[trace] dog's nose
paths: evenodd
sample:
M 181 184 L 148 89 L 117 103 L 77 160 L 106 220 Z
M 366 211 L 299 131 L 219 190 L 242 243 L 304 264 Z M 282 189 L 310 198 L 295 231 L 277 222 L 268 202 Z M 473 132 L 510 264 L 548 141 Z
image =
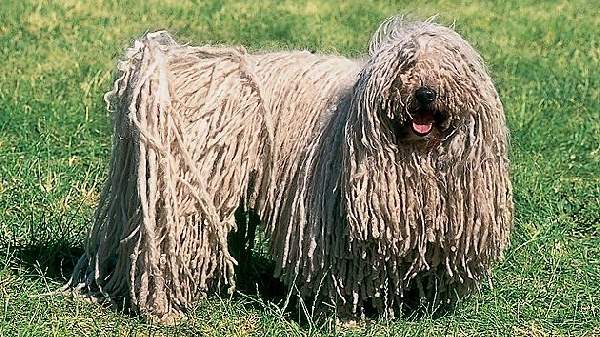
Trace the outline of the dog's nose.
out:
M 436 92 L 433 90 L 427 87 L 420 87 L 420 88 L 416 90 L 415 95 L 416 98 L 419 103 L 424 106 L 428 105 L 434 101 L 436 97 Z

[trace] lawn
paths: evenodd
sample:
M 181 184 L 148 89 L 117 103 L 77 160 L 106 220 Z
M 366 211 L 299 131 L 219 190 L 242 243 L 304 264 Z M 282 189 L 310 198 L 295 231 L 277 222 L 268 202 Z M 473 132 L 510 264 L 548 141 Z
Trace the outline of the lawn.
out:
M 310 1 L 262 1 L 253 5 L 243 1 L 109 1 L 84 3 L 68 0 L 53 2 L 1 1 L 0 9 L 0 336 L 196 335 L 285 336 L 291 335 L 408 336 L 600 336 L 600 3 L 592 1 L 498 1 L 473 4 L 446 1 L 397 3 L 354 0 L 341 3 Z M 237 294 L 231 298 L 213 297 L 199 303 L 184 323 L 169 327 L 155 325 L 76 298 L 47 294 L 62 286 L 80 252 L 107 168 L 110 145 L 110 119 L 101 96 L 109 89 L 116 60 L 135 37 L 152 30 L 169 29 L 181 42 L 245 45 L 249 50 L 306 49 L 357 57 L 365 53 L 366 43 L 380 20 L 395 13 L 409 13 L 421 19 L 439 13 L 438 22 L 456 25 L 456 29 L 477 47 L 488 64 L 504 104 L 511 133 L 511 151 L 516 217 L 511 246 L 503 262 L 494 267 L 493 283 L 460 302 L 452 312 L 439 318 L 376 320 L 354 327 L 336 327 L 332 322 L 298 323 L 293 312 L 280 310 L 281 298 L 270 301 L 253 295 Z

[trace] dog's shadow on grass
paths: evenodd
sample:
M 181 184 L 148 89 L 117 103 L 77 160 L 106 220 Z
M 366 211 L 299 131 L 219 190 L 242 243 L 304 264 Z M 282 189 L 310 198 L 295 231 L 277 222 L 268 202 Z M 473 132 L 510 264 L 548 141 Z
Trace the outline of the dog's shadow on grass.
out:
M 44 276 L 58 283 L 64 283 L 69 279 L 77 261 L 84 252 L 84 247 L 66 239 L 52 240 L 44 242 L 34 242 L 21 245 L 12 246 L 8 251 L 9 259 L 11 266 L 24 270 L 29 274 Z

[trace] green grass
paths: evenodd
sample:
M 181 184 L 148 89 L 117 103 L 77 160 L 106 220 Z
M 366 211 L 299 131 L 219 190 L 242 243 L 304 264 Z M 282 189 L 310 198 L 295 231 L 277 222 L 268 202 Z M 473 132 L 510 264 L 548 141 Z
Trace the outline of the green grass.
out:
M 193 1 L 107 2 L 83 4 L 73 0 L 48 3 L 5 1 L 0 5 L 0 336 L 161 335 L 240 335 L 273 336 L 346 334 L 352 336 L 375 335 L 421 336 L 543 336 L 600 335 L 600 76 L 599 72 L 600 4 L 585 0 L 539 3 L 535 1 L 499 1 L 468 5 L 461 2 L 432 2 L 425 5 L 415 1 L 398 4 L 361 0 L 322 4 L 316 1 L 266 1 L 256 5 L 240 1 Z M 134 38 L 149 30 L 168 29 L 183 42 L 241 44 L 251 49 L 308 49 L 351 56 L 361 56 L 372 31 L 380 20 L 400 11 L 424 18 L 440 12 L 439 21 L 450 25 L 456 19 L 456 29 L 479 49 L 490 68 L 505 106 L 512 137 L 512 164 L 516 210 L 515 231 L 505 261 L 494 268 L 493 287 L 485 286 L 481 292 L 463 300 L 451 314 L 435 319 L 375 321 L 353 329 L 326 325 L 301 325 L 274 304 L 254 296 L 216 297 L 200 302 L 187 321 L 173 327 L 156 326 L 77 299 L 43 294 L 60 287 L 74 257 L 80 253 L 107 166 L 110 146 L 110 117 L 103 107 L 102 94 L 109 89 L 116 59 Z

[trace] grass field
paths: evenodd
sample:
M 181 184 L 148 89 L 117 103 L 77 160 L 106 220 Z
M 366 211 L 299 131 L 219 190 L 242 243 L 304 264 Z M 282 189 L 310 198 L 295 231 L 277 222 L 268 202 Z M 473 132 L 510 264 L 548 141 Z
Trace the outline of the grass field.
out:
M 111 1 L 83 3 L 68 0 L 53 2 L 0 2 L 0 336 L 220 335 L 286 336 L 290 335 L 411 336 L 600 336 L 600 15 L 600 5 L 593 1 L 499 1 L 466 5 L 462 2 L 397 3 L 356 0 L 341 3 L 310 1 L 264 1 L 254 5 L 243 1 L 151 1 L 145 2 Z M 450 24 L 456 20 L 456 29 L 479 49 L 490 68 L 505 106 L 512 139 L 512 165 L 516 210 L 515 232 L 504 262 L 494 268 L 493 285 L 459 303 L 455 310 L 444 317 L 413 320 L 373 321 L 353 329 L 327 324 L 298 324 L 293 314 L 255 296 L 213 297 L 199 303 L 187 321 L 174 327 L 160 327 L 74 298 L 43 295 L 62 286 L 74 259 L 82 252 L 83 242 L 106 170 L 110 145 L 110 117 L 103 106 L 102 95 L 109 88 L 116 59 L 134 38 L 149 30 L 168 29 L 183 42 L 241 44 L 251 49 L 308 49 L 351 56 L 361 56 L 371 33 L 381 19 L 399 12 L 425 18 L 440 12 L 439 22 Z

